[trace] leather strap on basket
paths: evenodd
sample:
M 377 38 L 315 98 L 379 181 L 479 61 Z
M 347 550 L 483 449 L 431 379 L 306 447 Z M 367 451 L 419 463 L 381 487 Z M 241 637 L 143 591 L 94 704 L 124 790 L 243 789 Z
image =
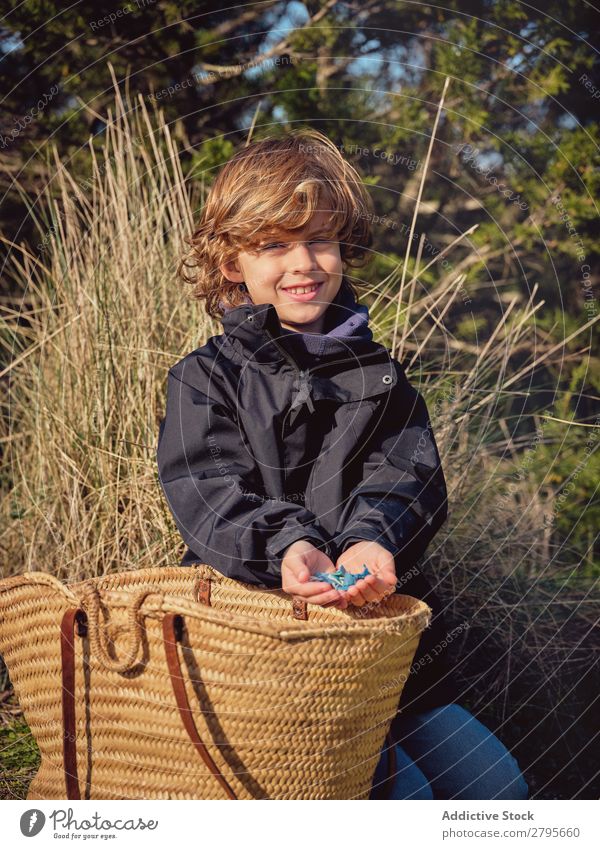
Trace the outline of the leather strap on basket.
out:
M 192 713 L 185 688 L 177 648 L 177 644 L 181 639 L 183 627 L 183 620 L 180 614 L 172 613 L 166 613 L 162 621 L 164 642 L 169 675 L 183 724 L 191 740 L 205 763 L 227 795 L 229 799 L 237 799 L 236 795 L 214 761 L 200 737 L 193 719 Z
M 85 636 L 87 629 L 87 617 L 83 610 L 76 608 L 71 608 L 64 613 L 61 624 L 62 700 L 63 732 L 63 764 L 66 788 L 66 797 L 70 800 L 81 800 L 77 768 L 75 707 L 75 653 L 74 644 L 75 624 L 79 625 L 77 630 L 78 636 Z
M 211 606 L 211 577 L 201 577 L 197 579 L 195 586 L 195 597 L 198 602 Z M 307 603 L 301 596 L 293 596 L 291 602 L 292 614 L 295 619 L 304 620 L 308 619 Z

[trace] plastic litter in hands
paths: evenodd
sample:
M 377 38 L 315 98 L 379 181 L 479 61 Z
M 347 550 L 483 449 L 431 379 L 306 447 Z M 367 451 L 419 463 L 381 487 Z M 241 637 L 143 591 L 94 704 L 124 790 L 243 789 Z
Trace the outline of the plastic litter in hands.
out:
M 360 573 L 349 573 L 342 564 L 336 571 L 328 573 L 320 572 L 316 573 L 309 579 L 313 581 L 326 581 L 337 590 L 344 590 L 355 584 L 359 580 L 371 574 L 365 563 L 363 566 L 363 571 Z

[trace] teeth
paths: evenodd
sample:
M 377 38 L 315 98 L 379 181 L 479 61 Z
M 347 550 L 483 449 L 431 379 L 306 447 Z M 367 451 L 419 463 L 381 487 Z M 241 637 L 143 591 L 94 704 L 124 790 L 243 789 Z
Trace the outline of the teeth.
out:
M 315 284 L 309 287 L 303 287 L 289 288 L 285 290 L 292 294 L 302 294 L 311 292 L 316 290 L 319 284 Z

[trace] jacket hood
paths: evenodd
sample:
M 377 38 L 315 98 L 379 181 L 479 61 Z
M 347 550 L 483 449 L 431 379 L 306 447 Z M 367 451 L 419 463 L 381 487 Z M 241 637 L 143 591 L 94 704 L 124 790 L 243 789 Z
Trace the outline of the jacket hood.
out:
M 232 333 L 250 307 L 260 315 L 265 314 L 265 319 L 261 326 L 267 326 L 289 353 L 300 361 L 305 361 L 307 357 L 348 354 L 349 350 L 357 352 L 373 347 L 373 335 L 369 325 L 369 308 L 358 303 L 352 291 L 342 283 L 341 287 L 325 313 L 324 333 L 304 333 L 282 328 L 275 307 L 270 304 L 255 305 L 247 294 L 243 305 L 233 308 L 228 308 L 220 301 L 221 307 L 225 310 L 222 321 L 226 333 Z

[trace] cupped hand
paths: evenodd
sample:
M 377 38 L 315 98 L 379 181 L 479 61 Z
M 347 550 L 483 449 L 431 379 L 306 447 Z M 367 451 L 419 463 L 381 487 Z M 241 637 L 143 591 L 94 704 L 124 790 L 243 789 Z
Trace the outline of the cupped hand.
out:
M 343 609 L 348 606 L 349 601 L 340 592 L 324 581 L 310 581 L 311 576 L 317 572 L 333 572 L 335 568 L 332 561 L 325 553 L 318 549 L 307 540 L 299 540 L 291 545 L 286 551 L 282 561 L 281 571 L 282 579 L 282 589 L 287 593 L 298 596 L 311 603 L 326 606 L 334 606 Z
M 343 565 L 348 572 L 355 573 L 362 572 L 365 564 L 371 574 L 361 579 L 355 584 L 343 592 L 349 602 L 357 606 L 362 606 L 368 603 L 377 603 L 395 591 L 397 580 L 394 555 L 389 551 L 374 541 L 361 540 L 346 549 L 337 559 L 336 568 Z

